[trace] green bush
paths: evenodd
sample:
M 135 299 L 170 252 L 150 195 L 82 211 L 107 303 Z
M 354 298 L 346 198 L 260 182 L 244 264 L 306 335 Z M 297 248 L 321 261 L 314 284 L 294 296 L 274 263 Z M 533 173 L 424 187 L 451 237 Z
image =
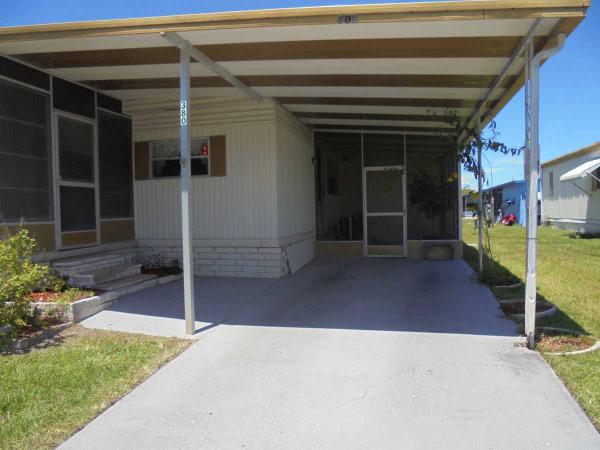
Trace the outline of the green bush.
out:
M 29 296 L 35 289 L 43 289 L 51 283 L 55 282 L 47 267 L 33 262 L 32 257 L 36 248 L 36 242 L 25 228 L 20 228 L 17 233 L 10 235 L 6 233 L 0 237 L 0 325 L 11 325 L 14 334 L 27 323 L 27 317 L 30 311 L 29 304 Z

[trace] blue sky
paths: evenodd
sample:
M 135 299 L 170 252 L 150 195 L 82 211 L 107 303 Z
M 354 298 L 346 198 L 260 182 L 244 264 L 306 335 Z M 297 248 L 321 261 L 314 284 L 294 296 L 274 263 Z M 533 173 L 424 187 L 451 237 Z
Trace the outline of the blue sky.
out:
M 540 136 L 542 161 L 546 160 L 600 140 L 600 7 L 593 1 L 587 17 L 567 41 L 565 48 L 543 66 L 541 73 Z M 287 7 L 330 5 L 336 0 L 247 1 L 179 0 L 105 0 L 98 2 L 75 0 L 20 0 L 3 3 L 0 26 L 148 16 Z M 524 106 L 523 93 L 519 92 L 496 118 L 502 141 L 510 145 L 522 145 L 524 134 Z M 523 177 L 522 157 L 508 157 L 488 154 L 487 158 L 493 168 L 491 172 L 487 163 L 488 183 L 497 184 Z M 342 4 L 386 3 L 384 1 L 352 0 L 342 0 Z M 475 185 L 470 174 L 463 174 L 463 184 Z

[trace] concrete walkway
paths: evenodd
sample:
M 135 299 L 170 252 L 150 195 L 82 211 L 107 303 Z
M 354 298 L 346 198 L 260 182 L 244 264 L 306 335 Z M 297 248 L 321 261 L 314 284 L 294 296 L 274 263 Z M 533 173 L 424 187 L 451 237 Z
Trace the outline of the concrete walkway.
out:
M 278 281 L 258 280 L 198 279 L 197 312 L 204 328 L 196 344 L 62 445 L 65 449 L 127 448 L 272 449 L 306 448 L 317 449 L 514 449 L 523 448 L 600 449 L 600 436 L 541 356 L 520 347 L 513 323 L 503 318 L 491 293 L 473 280 L 470 269 L 461 261 L 413 261 L 389 259 L 362 259 L 341 261 L 316 260 L 298 273 Z M 85 325 L 111 329 L 144 330 L 163 335 L 182 328 L 181 285 L 170 285 L 131 295 L 88 321 Z

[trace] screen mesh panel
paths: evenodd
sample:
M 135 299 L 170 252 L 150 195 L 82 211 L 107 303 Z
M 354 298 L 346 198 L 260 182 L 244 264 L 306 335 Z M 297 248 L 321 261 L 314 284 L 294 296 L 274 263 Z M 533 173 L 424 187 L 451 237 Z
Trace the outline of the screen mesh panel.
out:
M 34 125 L 47 126 L 49 122 L 48 107 L 48 99 L 47 95 L 7 82 L 0 80 L 0 116 L 16 121 L 22 121 L 30 125 Z
M 316 173 L 315 171 L 317 196 L 316 206 L 317 240 L 322 241 L 354 241 L 363 239 L 362 157 L 361 144 L 361 136 L 357 134 L 331 133 L 317 133 L 315 137 Z
M 11 83 L 0 80 L 0 220 L 6 222 L 51 220 L 53 216 L 52 211 L 52 187 L 50 132 L 49 127 L 49 96 Z
M 392 134 L 364 134 L 364 167 L 385 166 L 403 166 L 405 162 L 404 159 L 404 136 Z
M 94 128 L 92 124 L 64 117 L 59 117 L 58 122 L 58 136 L 59 150 L 60 170 L 61 180 L 85 182 L 94 182 Z
M 50 76 L 46 73 L 4 57 L 0 56 L 0 75 L 34 86 L 47 90 L 50 88 Z
M 63 80 L 59 78 L 53 77 L 53 104 L 54 108 L 95 119 L 95 92 L 82 86 Z
M 132 138 L 131 119 L 102 111 L 98 111 L 98 141 L 99 163 L 100 205 L 100 214 L 102 218 L 132 217 L 133 213 Z
M 61 231 L 95 230 L 96 226 L 95 197 L 95 188 L 64 186 L 60 186 L 61 224 Z
M 407 186 L 408 198 L 407 229 L 408 239 L 420 240 L 439 239 L 458 239 L 458 164 L 456 155 L 449 146 L 448 142 L 441 138 L 433 136 L 407 136 Z
M 101 108 L 106 109 L 118 113 L 122 113 L 122 101 L 118 100 L 98 92 L 96 93 L 97 99 L 97 106 Z

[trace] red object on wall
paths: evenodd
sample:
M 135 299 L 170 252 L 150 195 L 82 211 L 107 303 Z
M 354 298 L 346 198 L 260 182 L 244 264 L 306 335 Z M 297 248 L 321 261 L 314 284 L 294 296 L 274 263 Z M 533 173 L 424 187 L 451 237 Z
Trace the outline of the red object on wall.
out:
M 203 156 L 207 156 L 208 154 L 208 146 L 207 144 L 203 144 L 201 148 L 201 155 Z

